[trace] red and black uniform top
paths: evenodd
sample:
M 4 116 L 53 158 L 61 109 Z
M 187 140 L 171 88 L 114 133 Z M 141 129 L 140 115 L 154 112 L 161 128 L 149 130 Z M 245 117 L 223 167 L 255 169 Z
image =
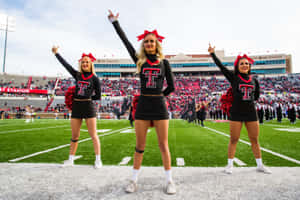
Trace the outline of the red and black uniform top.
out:
M 214 53 L 210 53 L 214 61 L 231 85 L 233 90 L 233 101 L 232 105 L 231 112 L 237 113 L 241 113 L 256 112 L 255 105 L 254 101 L 258 100 L 258 99 L 260 95 L 260 88 L 259 84 L 257 80 L 252 78 L 251 75 L 239 73 L 235 74 L 235 73 L 227 69 L 221 62 Z
M 146 54 L 147 60 L 141 67 L 141 70 L 139 74 L 140 78 L 141 86 L 140 91 L 141 89 L 141 94 L 159 94 L 163 93 L 164 97 L 168 95 L 175 90 L 174 84 L 174 80 L 173 76 L 169 62 L 165 58 L 161 61 L 157 60 L 157 55 Z M 113 25 L 116 31 L 123 42 L 135 64 L 137 63 L 138 59 L 136 55 L 136 51 L 121 28 L 118 21 L 113 21 Z M 163 84 L 166 77 L 167 86 L 163 91 Z
M 73 77 L 75 79 L 76 83 L 75 93 L 73 97 L 77 99 L 85 99 L 100 100 L 101 94 L 101 85 L 99 80 L 96 76 L 96 75 L 90 72 L 85 72 L 81 73 L 77 71 L 62 58 L 60 54 L 56 53 L 55 55 L 56 57 L 59 61 L 67 70 Z

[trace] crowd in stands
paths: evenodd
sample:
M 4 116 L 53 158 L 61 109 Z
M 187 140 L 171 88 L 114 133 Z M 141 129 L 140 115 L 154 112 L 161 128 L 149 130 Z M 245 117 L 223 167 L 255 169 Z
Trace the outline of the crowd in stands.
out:
M 186 105 L 193 101 L 197 104 L 203 101 L 208 103 L 207 109 L 208 117 L 214 119 L 222 119 L 226 116 L 220 111 L 220 101 L 219 101 L 221 94 L 226 92 L 230 85 L 224 77 L 218 77 L 213 76 L 209 77 L 187 77 L 177 76 L 175 79 L 175 92 L 168 97 L 169 109 L 171 112 L 180 113 L 184 110 Z M 283 104 L 283 112 L 287 112 L 287 108 L 290 104 L 294 104 L 300 109 L 299 105 L 300 87 L 300 74 L 291 74 L 286 76 L 268 77 L 256 77 L 259 81 L 261 90 L 261 97 L 258 102 L 266 107 L 270 105 L 273 107 L 275 103 L 279 103 Z M 139 94 L 139 80 L 137 77 L 133 78 L 124 78 L 116 79 L 100 78 L 102 97 L 101 105 L 97 102 L 97 107 L 100 112 L 115 112 L 116 109 L 121 109 L 124 99 L 126 99 L 130 102 L 134 94 Z M 32 79 L 31 84 L 31 89 L 38 89 L 55 90 L 55 95 L 59 96 L 63 96 L 68 88 L 74 84 L 73 78 L 64 79 L 60 79 L 57 84 L 57 87 L 55 88 L 56 79 L 52 78 L 43 77 L 42 80 L 36 79 Z M 16 81 L 12 80 L 11 81 L 0 79 L 0 87 L 17 88 L 26 88 L 28 85 L 26 81 L 16 84 Z M 64 104 L 60 104 L 58 105 L 51 105 L 48 110 L 50 112 L 57 110 L 60 112 L 66 112 L 67 110 Z M 121 97 L 120 100 L 111 100 L 110 97 Z M 15 111 L 22 108 L 8 108 L 12 111 Z M 7 94 L 0 93 L 0 96 L 7 96 Z M 37 111 L 42 110 L 45 108 L 36 108 Z

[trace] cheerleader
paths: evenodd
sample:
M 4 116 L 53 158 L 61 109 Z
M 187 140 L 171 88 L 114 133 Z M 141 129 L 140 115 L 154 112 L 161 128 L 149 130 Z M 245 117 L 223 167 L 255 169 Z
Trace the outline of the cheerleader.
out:
M 165 96 L 169 95 L 174 89 L 173 75 L 172 74 L 170 64 L 163 56 L 162 51 L 161 43 L 164 38 L 158 34 L 156 30 L 151 32 L 145 31 L 142 35 L 138 36 L 138 41 L 142 40 L 141 48 L 139 53 L 137 53 L 121 28 L 118 21 L 119 14 L 115 15 L 109 10 L 109 19 L 112 23 L 116 31 L 124 44 L 137 67 L 137 73 L 139 74 L 141 85 L 141 94 L 139 98 L 135 114 L 135 121 L 136 143 L 133 168 L 133 175 L 126 189 L 126 192 L 131 193 L 137 191 L 137 185 L 138 175 L 142 163 L 144 150 L 146 143 L 146 137 L 148 128 L 152 122 L 157 132 L 158 141 L 166 176 L 166 188 L 165 192 L 168 194 L 172 194 L 176 193 L 175 185 L 172 179 L 171 170 L 171 159 L 168 142 L 168 133 L 169 119 Z M 163 90 L 163 85 L 165 77 L 167 82 L 167 88 Z
M 78 140 L 80 135 L 80 130 L 82 123 L 83 119 L 85 119 L 89 134 L 92 139 L 95 153 L 96 157 L 94 165 L 95 169 L 102 167 L 102 162 L 100 156 L 100 143 L 99 138 L 97 134 L 96 127 L 96 110 L 94 102 L 91 100 L 100 100 L 101 95 L 100 80 L 96 77 L 93 63 L 96 59 L 94 58 L 92 54 L 83 54 L 79 62 L 79 71 L 75 70 L 72 66 L 67 63 L 58 52 L 58 47 L 53 46 L 52 51 L 58 60 L 66 69 L 72 76 L 76 82 L 74 97 L 72 105 L 71 122 L 72 136 L 70 146 L 70 150 L 69 159 L 65 161 L 63 166 L 74 166 L 74 159 L 78 144 Z
M 259 130 L 259 125 L 255 105 L 255 101 L 259 98 L 260 92 L 259 84 L 257 80 L 252 78 L 250 74 L 251 69 L 251 65 L 254 61 L 246 55 L 242 56 L 238 56 L 234 64 L 234 72 L 228 70 L 220 61 L 215 54 L 215 47 L 213 47 L 209 44 L 208 52 L 210 53 L 214 61 L 224 75 L 230 83 L 232 88 L 233 94 L 233 101 L 232 106 L 230 110 L 230 114 L 229 118 L 230 122 L 230 139 L 228 149 L 228 164 L 224 171 L 225 173 L 232 174 L 233 166 L 233 161 L 236 149 L 236 146 L 239 139 L 242 126 L 244 121 L 244 123 L 248 132 L 248 136 L 250 140 L 253 153 L 256 159 L 257 167 L 257 172 L 270 173 L 272 172 L 262 164 L 261 152 L 258 140 Z

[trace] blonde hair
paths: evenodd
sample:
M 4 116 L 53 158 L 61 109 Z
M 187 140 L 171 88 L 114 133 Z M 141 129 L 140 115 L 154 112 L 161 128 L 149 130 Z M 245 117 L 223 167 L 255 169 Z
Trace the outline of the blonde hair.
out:
M 94 74 L 96 74 L 95 71 L 94 63 L 93 63 L 89 57 L 88 57 L 91 64 L 91 72 Z M 82 64 L 82 58 L 79 62 L 79 69 L 80 73 L 81 73 L 85 72 L 83 71 L 81 66 Z
M 138 54 L 137 55 L 138 60 L 136 66 L 137 66 L 137 70 L 136 72 L 137 74 L 141 72 L 141 68 L 142 66 L 147 60 L 146 54 L 144 46 L 144 39 L 141 44 L 141 46 Z M 164 59 L 164 56 L 162 52 L 162 46 L 161 44 L 157 39 L 156 37 L 156 51 L 157 59 L 160 61 Z

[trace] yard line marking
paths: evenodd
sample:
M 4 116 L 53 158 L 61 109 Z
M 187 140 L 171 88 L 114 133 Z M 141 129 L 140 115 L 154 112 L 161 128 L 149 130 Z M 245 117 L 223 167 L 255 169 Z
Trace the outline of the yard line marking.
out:
M 83 157 L 82 155 L 77 155 L 79 156 L 75 156 L 73 160 L 77 160 Z
M 121 165 L 127 165 L 128 163 L 131 159 L 131 157 L 124 157 L 120 163 L 118 164 Z
M 242 166 L 246 166 L 247 164 L 235 157 L 233 160 L 233 163 L 234 161 L 237 165 Z
M 18 132 L 29 131 L 37 130 L 50 129 L 52 128 L 65 127 L 70 125 L 63 125 L 61 126 L 47 127 L 39 128 L 25 129 L 20 130 L 16 130 L 4 131 L 0 132 L 0 134 L 14 133 Z
M 127 129 L 129 130 L 125 130 L 120 133 L 135 133 L 135 129 Z M 152 130 L 148 129 L 147 132 L 148 133 Z
M 64 144 L 66 145 L 61 145 L 54 148 L 49 149 L 42 151 L 38 152 L 25 156 L 18 158 L 14 158 L 16 159 L 9 160 L 9 162 L 16 162 L 22 160 L 39 155 L 45 153 L 46 153 L 69 146 L 71 145 L 69 144 Z M 97 136 L 102 137 L 108 135 L 110 135 L 116 132 L 120 131 L 124 129 L 126 129 L 129 127 L 125 127 L 127 128 L 120 129 L 113 131 L 110 132 L 105 134 L 99 135 Z M 87 139 L 79 140 L 78 143 L 84 142 L 92 139 L 90 138 L 85 138 Z
M 280 127 L 293 128 L 293 126 L 284 125 L 276 124 L 262 124 L 262 126 L 268 126 L 275 127 L 273 126 L 277 127 Z
M 111 129 L 98 129 L 96 130 L 98 133 L 102 133 L 106 132 L 111 131 Z M 87 132 L 89 131 L 85 129 L 80 129 L 80 131 Z
M 176 158 L 177 167 L 178 166 L 184 166 L 185 164 L 184 158 Z
M 264 151 L 272 154 L 279 157 L 284 159 L 295 163 L 300 165 L 300 161 L 287 156 L 283 155 L 267 149 L 262 147 L 259 148 Z M 222 135 L 228 137 L 229 137 L 231 136 L 222 132 L 208 127 L 203 127 L 214 132 Z M 251 143 L 248 142 L 244 140 L 240 139 L 239 140 L 239 141 L 250 146 L 251 146 Z
M 274 128 L 274 130 L 282 131 L 287 132 L 298 132 L 299 133 L 300 132 L 300 128 L 295 128 L 289 127 L 291 128 Z

